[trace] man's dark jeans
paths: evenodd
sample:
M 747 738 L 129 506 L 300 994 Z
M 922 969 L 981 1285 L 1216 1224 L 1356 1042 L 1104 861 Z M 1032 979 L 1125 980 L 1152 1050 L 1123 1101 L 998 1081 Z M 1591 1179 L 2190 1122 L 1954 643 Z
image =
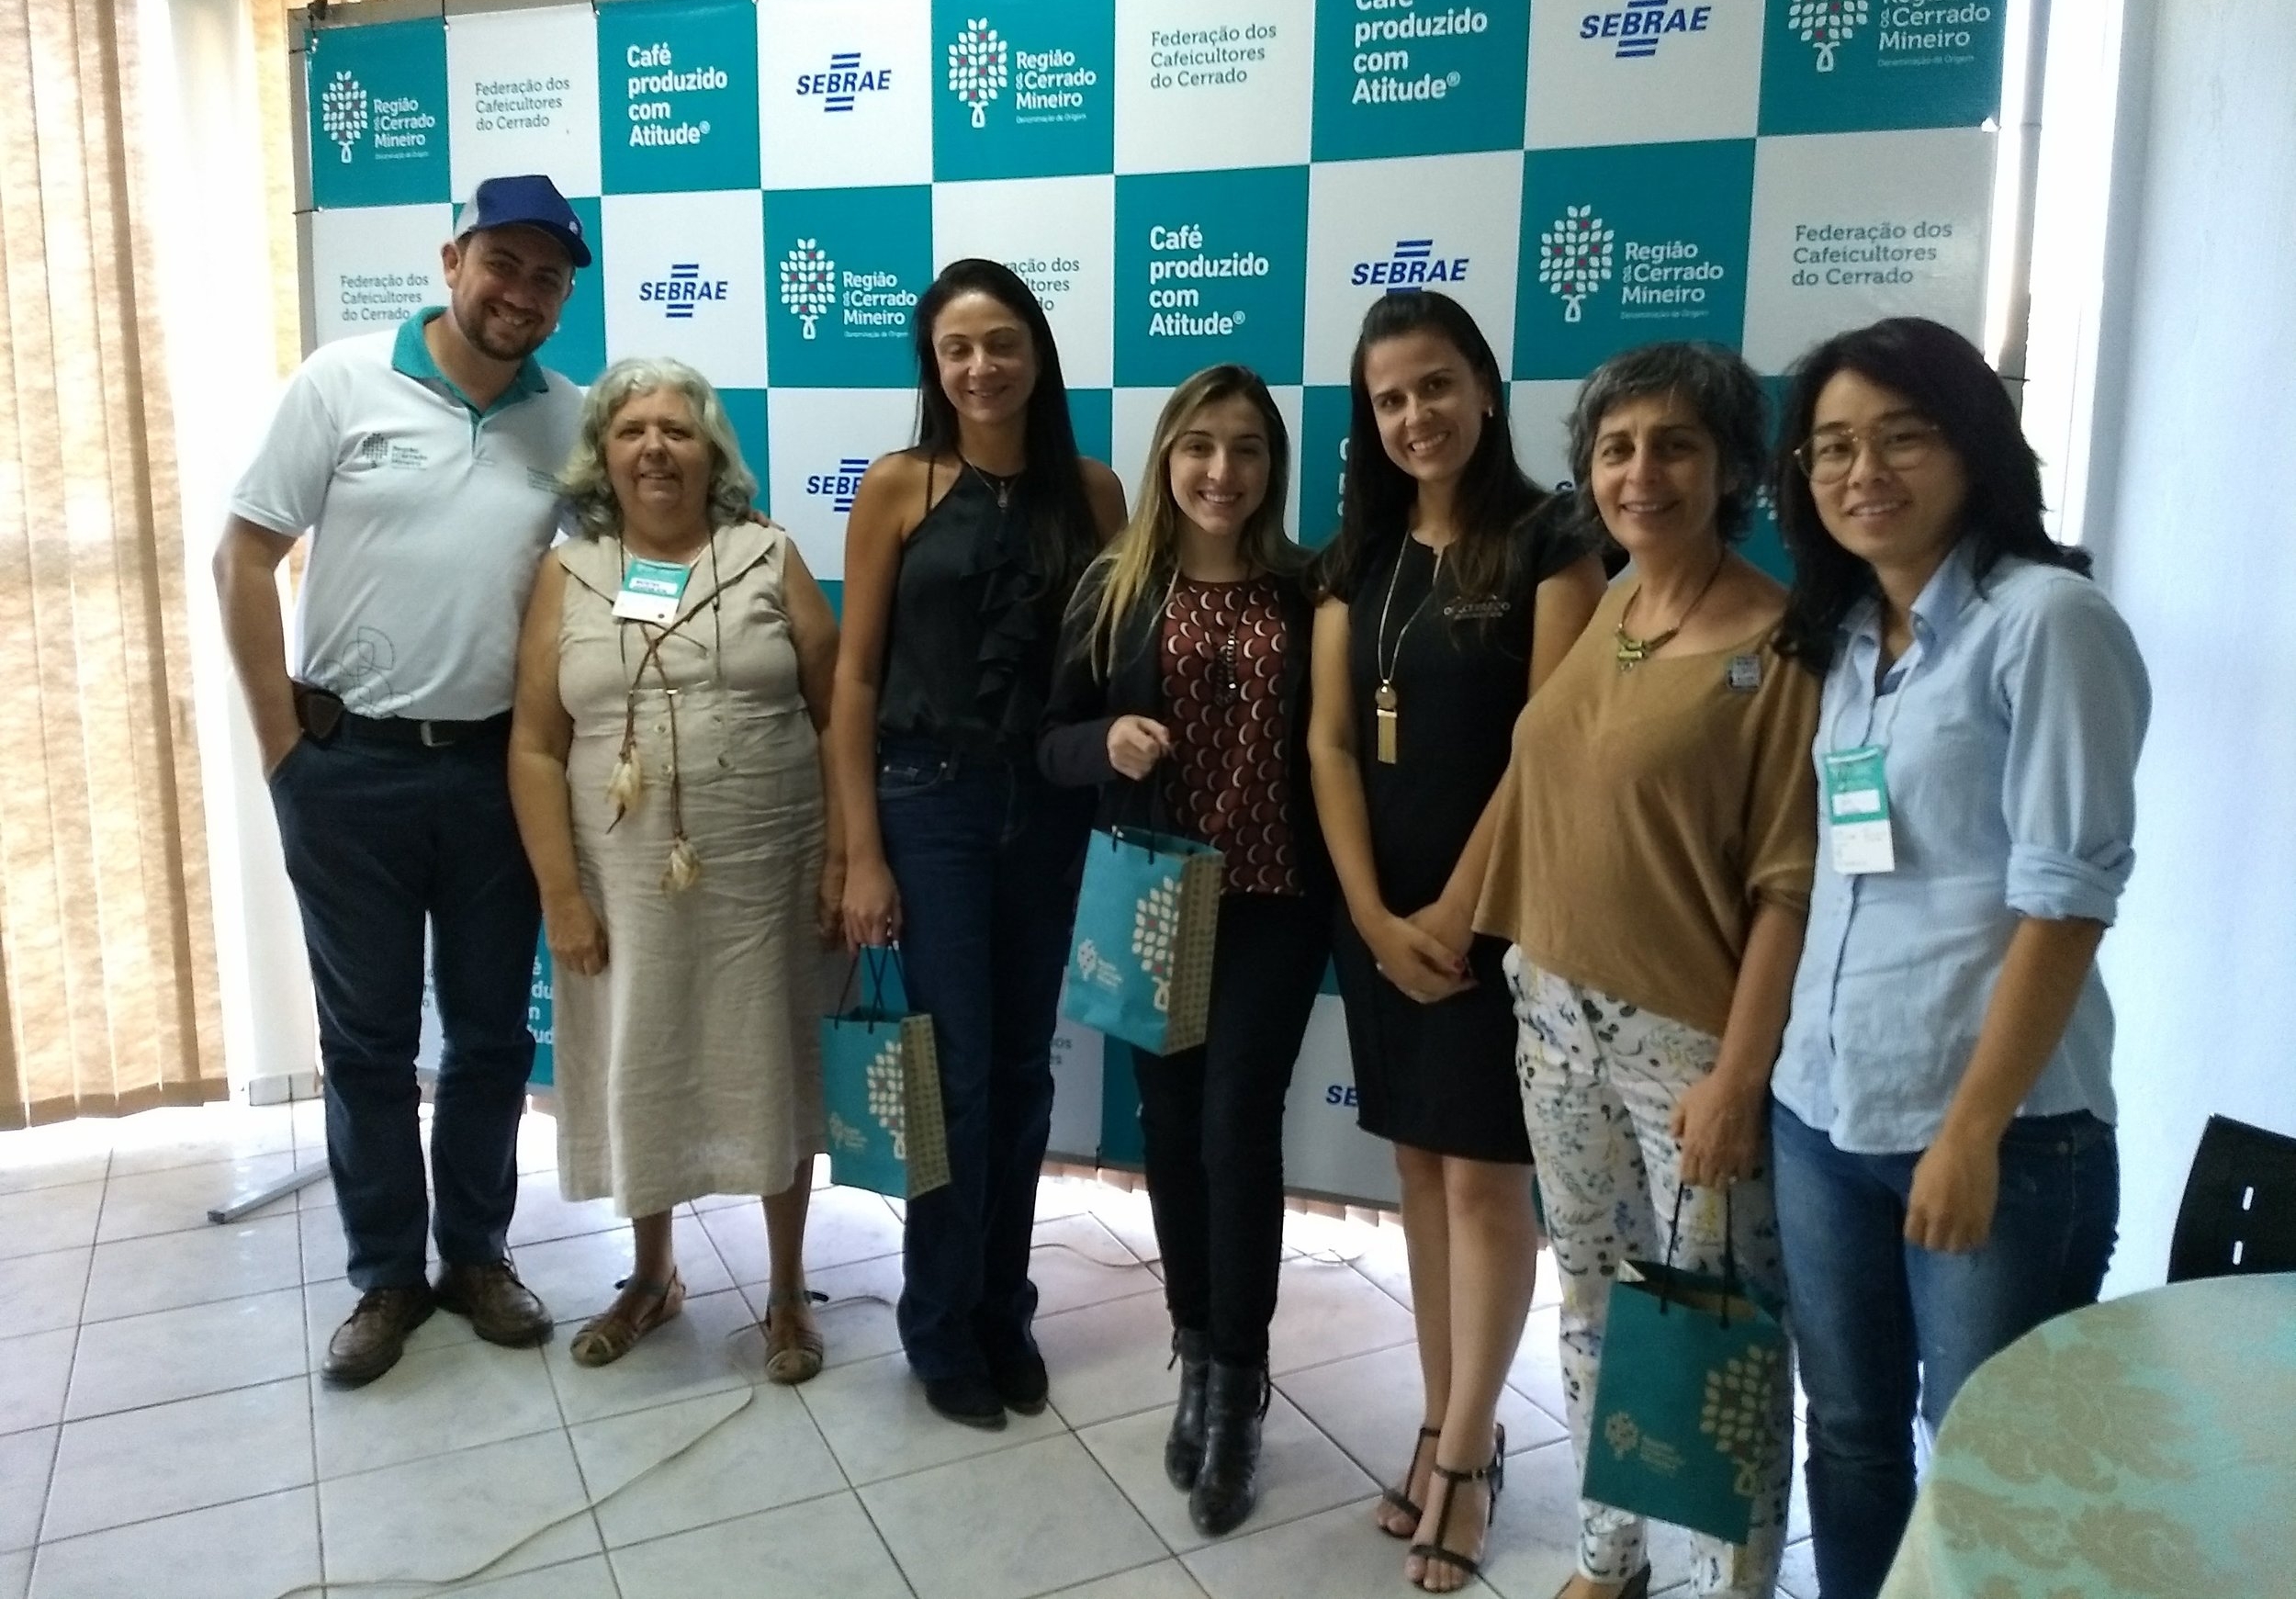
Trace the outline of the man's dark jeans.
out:
M 387 742 L 347 722 L 327 746 L 305 738 L 270 779 L 287 870 L 300 906 L 314 985 L 326 1094 L 329 1159 L 348 1248 L 348 1278 L 359 1289 L 412 1286 L 424 1280 L 429 1215 L 415 1071 L 421 1025 L 426 921 L 444 1040 L 430 1139 L 439 1255 L 449 1265 L 501 1260 L 516 1199 L 515 1144 L 534 1051 L 526 1010 L 539 917 L 536 892 L 509 806 L 505 736 L 498 730 L 443 749 Z

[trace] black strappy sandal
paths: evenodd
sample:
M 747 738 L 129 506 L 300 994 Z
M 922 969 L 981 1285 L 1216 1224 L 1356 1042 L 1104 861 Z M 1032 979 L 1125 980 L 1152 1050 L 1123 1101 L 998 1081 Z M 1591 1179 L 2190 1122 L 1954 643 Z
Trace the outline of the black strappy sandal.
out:
M 1423 1425 L 1419 1431 L 1401 1484 L 1381 1489 L 1381 1503 L 1410 1516 L 1413 1522 L 1412 1532 L 1396 1532 L 1383 1521 L 1377 1523 L 1381 1532 L 1391 1537 L 1401 1539 L 1412 1537 L 1417 1523 L 1424 1515 L 1424 1508 L 1409 1496 L 1409 1489 L 1416 1470 L 1422 1450 L 1429 1441 L 1440 1439 L 1440 1429 Z
M 1488 1482 L 1486 1529 L 1495 1519 L 1496 1505 L 1503 1487 L 1504 1447 L 1503 1436 L 1495 1447 L 1491 1460 L 1485 1467 L 1472 1470 L 1459 1470 L 1435 1464 L 1432 1471 L 1451 1485 L 1431 1541 L 1411 1545 L 1409 1554 L 1430 1563 L 1439 1560 L 1463 1574 L 1462 1587 L 1481 1576 L 1481 1561 L 1445 1548 L 1443 1541 L 1459 1487 L 1478 1482 Z M 1424 1571 L 1414 1584 L 1427 1592 Z

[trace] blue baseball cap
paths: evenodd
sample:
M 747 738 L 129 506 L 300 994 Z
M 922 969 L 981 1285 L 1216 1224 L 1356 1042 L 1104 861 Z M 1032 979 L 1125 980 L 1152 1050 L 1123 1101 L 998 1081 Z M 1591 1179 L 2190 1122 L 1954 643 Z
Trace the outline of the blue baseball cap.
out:
M 581 221 L 548 176 L 540 174 L 490 177 L 480 182 L 471 198 L 461 207 L 455 235 L 458 240 L 478 231 L 512 226 L 535 227 L 552 236 L 564 247 L 574 267 L 588 268 L 592 263 L 591 252 L 583 238 Z

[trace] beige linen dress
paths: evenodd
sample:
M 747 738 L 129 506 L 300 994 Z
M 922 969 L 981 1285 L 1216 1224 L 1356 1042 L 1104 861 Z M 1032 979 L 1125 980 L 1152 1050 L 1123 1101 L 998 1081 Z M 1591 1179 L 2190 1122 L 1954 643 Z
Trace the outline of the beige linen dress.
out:
M 782 591 L 787 534 L 747 522 L 720 528 L 694 561 L 679 611 L 651 664 L 647 647 L 664 629 L 612 617 L 625 553 L 613 537 L 577 539 L 553 552 L 568 573 L 560 628 L 559 693 L 574 725 L 567 768 L 575 851 L 583 889 L 605 927 L 609 960 L 597 976 L 557 973 L 554 1014 L 561 1189 L 568 1199 L 611 1198 L 623 1216 L 647 1215 L 708 1193 L 769 1194 L 787 1187 L 798 1159 L 825 1148 L 817 1031 L 828 964 L 816 931 L 816 900 L 825 851 L 824 805 L 816 734 L 803 700 Z M 634 681 L 636 739 L 645 786 L 617 826 L 606 793 L 623 742 Z M 678 807 L 701 867 L 698 881 L 679 894 L 664 889 Z M 672 799 L 673 708 L 681 804 Z

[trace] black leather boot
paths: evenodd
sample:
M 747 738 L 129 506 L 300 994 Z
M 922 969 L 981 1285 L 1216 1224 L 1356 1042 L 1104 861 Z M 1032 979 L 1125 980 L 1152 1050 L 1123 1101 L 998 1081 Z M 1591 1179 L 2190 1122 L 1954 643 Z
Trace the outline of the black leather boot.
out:
M 1257 1493 L 1256 1475 L 1262 1439 L 1262 1424 L 1272 1393 L 1266 1365 L 1238 1366 L 1214 1360 L 1210 1368 L 1206 1404 L 1206 1438 L 1203 1460 L 1189 1499 L 1191 1522 L 1205 1537 L 1220 1537 L 1242 1524 L 1255 1507 Z
M 1178 1491 L 1187 1492 L 1195 1486 L 1203 1458 L 1205 1443 L 1205 1414 L 1210 1356 L 1209 1334 L 1181 1328 L 1174 1334 L 1173 1353 L 1180 1370 L 1180 1387 L 1174 1417 L 1165 1447 L 1165 1465 L 1168 1479 Z

